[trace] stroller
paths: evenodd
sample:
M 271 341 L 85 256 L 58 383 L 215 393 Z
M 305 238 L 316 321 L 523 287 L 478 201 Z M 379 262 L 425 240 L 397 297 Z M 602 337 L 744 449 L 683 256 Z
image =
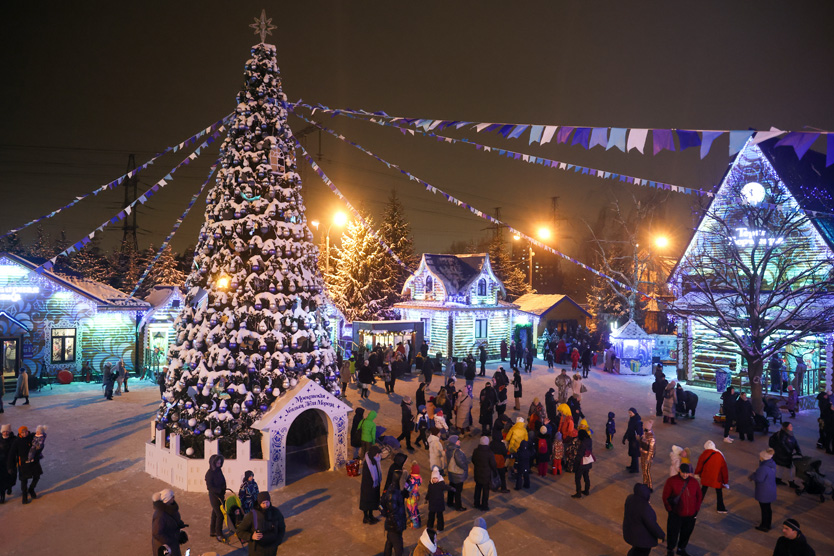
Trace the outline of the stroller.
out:
M 795 474 L 797 479 L 802 481 L 802 487 L 796 489 L 795 493 L 799 496 L 806 493 L 819 497 L 820 502 L 824 502 L 826 493 L 830 489 L 833 500 L 834 498 L 834 488 L 832 488 L 832 482 L 824 478 L 826 476 L 820 472 L 821 460 L 817 458 L 813 458 L 809 456 L 804 456 L 794 460 Z
M 781 411 L 778 406 L 776 399 L 772 398 L 765 397 L 763 401 L 764 406 L 763 409 L 765 415 L 768 419 L 772 419 L 774 425 L 777 423 L 782 423 L 782 418 Z
M 243 519 L 244 515 L 240 498 L 232 490 L 227 488 L 227 491 L 231 493 L 226 499 L 224 504 L 220 507 L 223 514 L 226 528 L 231 532 L 231 536 L 236 536 L 236 528 L 238 524 Z M 240 546 L 243 546 L 242 541 Z

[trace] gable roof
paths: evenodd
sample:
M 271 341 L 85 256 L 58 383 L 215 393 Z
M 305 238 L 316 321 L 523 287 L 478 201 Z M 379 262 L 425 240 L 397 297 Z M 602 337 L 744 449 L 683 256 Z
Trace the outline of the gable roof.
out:
M 443 282 L 447 295 L 454 295 L 466 290 L 481 273 L 488 254 L 484 254 L 462 255 L 438 254 L 424 254 L 424 260 L 430 272 Z
M 564 302 L 570 303 L 582 312 L 589 318 L 593 317 L 590 313 L 566 295 L 560 294 L 538 294 L 530 293 L 517 298 L 513 303 L 519 306 L 521 311 L 541 316 L 560 304 Z
M 683 253 L 671 270 L 666 282 L 672 282 L 691 248 L 715 203 L 722 196 L 721 192 L 726 185 L 733 169 L 752 150 L 758 150 L 765 158 L 801 209 L 805 211 L 817 211 L 816 217 L 808 218 L 829 248 L 834 252 L 834 164 L 826 169 L 824 154 L 810 150 L 800 160 L 792 148 L 784 146 L 775 148 L 780 139 L 778 137 L 756 144 L 750 138 L 731 161 L 721 179 L 719 188 L 711 198 L 697 225 L 690 235 Z
M 624 325 L 614 330 L 610 333 L 609 338 L 614 339 L 651 339 L 651 336 L 647 333 L 633 320 L 629 319 Z
M 322 405 L 333 411 L 346 413 L 354 410 L 323 388 L 314 381 L 306 377 L 301 377 L 295 385 L 282 394 L 260 418 L 252 424 L 252 428 L 260 430 L 269 430 L 276 418 L 285 410 L 291 412 L 301 408 L 312 408 L 310 403 L 304 404 L 304 399 L 319 399 L 321 403 L 314 405 Z M 300 395 L 302 402 L 295 402 Z
M 93 301 L 101 308 L 128 309 L 146 310 L 150 307 L 148 303 L 102 283 L 89 279 L 64 276 L 41 268 L 36 264 L 21 256 L 10 253 L 0 253 L 0 261 L 6 259 L 48 278 L 61 286 Z

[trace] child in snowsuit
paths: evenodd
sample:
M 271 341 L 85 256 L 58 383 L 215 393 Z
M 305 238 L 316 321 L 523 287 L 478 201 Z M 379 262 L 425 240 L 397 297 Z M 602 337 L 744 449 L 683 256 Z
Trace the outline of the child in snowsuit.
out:
M 446 506 L 446 502 L 444 494 L 447 491 L 454 491 L 455 489 L 447 485 L 440 473 L 440 469 L 436 466 L 432 468 L 431 481 L 428 487 L 426 499 L 429 508 L 427 527 L 434 530 L 435 520 L 437 523 L 437 531 L 443 531 L 445 526 L 444 517 L 444 513 Z
M 440 432 L 440 438 L 445 439 L 447 438 L 449 431 L 449 427 L 447 423 L 445 418 L 444 413 L 441 409 L 436 409 L 434 417 L 434 425 Z
M 538 466 L 538 473 L 540 477 L 545 477 L 547 473 L 547 469 L 550 463 L 549 434 L 548 428 L 545 426 L 541 426 L 537 435 L 537 452 L 536 459 Z
M 608 420 L 606 424 L 606 449 L 612 449 L 613 447 L 612 438 L 616 432 L 615 419 L 615 412 L 608 412 Z
M 561 433 L 557 432 L 554 439 L 552 451 L 553 465 L 553 475 L 561 475 L 562 471 L 562 459 L 564 455 L 564 446 Z
M 416 445 L 419 446 L 423 444 L 427 450 L 429 447 L 427 438 L 428 424 L 429 422 L 425 405 L 420 405 L 418 409 L 419 412 L 416 418 L 415 428 L 418 433 L 418 436 L 416 440 Z

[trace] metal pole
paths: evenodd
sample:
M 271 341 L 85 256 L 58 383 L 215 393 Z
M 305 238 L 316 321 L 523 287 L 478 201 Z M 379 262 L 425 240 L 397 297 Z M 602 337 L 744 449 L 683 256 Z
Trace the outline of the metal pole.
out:
M 329 275 L 329 272 L 330 248 L 329 241 L 330 243 L 329 232 L 329 227 L 326 236 L 326 271 Z
M 530 243 L 529 248 L 529 285 L 531 289 L 533 286 L 533 258 L 534 254 L 532 246 L 532 243 Z

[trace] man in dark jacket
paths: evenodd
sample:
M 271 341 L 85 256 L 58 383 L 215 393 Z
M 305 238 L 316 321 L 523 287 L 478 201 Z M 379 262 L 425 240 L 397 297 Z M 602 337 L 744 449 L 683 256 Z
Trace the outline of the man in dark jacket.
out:
M 497 472 L 497 465 L 494 453 L 490 448 L 490 439 L 486 436 L 482 436 L 479 441 L 479 445 L 473 452 L 472 456 L 473 470 L 473 474 L 475 482 L 475 488 L 474 507 L 483 511 L 489 511 L 489 506 L 488 504 L 493 472 Z
M 103 374 L 104 393 L 105 399 L 112 400 L 114 384 L 116 377 L 116 375 L 112 368 L 111 363 L 107 362 L 109 363 L 105 363 Z
M 800 525 L 797 520 L 791 518 L 784 521 L 781 529 L 783 534 L 778 540 L 772 556 L 815 556 L 816 552 L 808 543 L 804 535 L 800 530 Z
M 582 367 L 582 378 L 588 378 L 591 364 L 592 360 L 592 352 L 590 346 L 586 345 L 583 350 L 581 354 L 580 360 Z
M 694 419 L 699 399 L 697 395 L 694 392 L 683 389 L 679 382 L 676 387 L 676 390 L 678 402 L 678 413 L 691 419 Z
M 405 396 L 401 402 L 401 424 L 402 430 L 401 435 L 397 437 L 398 442 L 405 439 L 406 443 L 406 447 L 409 452 L 413 452 L 414 450 L 411 443 L 411 435 L 414 426 L 413 421 L 413 414 L 411 408 L 412 399 L 408 396 Z
M 271 505 L 271 500 L 269 492 L 259 492 L 257 499 L 257 504 L 253 511 L 245 515 L 236 528 L 236 533 L 241 542 L 248 542 L 248 556 L 275 556 L 279 545 L 283 542 L 286 529 L 284 518 L 279 509 Z
M 725 419 L 724 424 L 724 443 L 731 443 L 734 441 L 730 436 L 730 429 L 736 421 L 736 405 L 738 397 L 733 386 L 731 384 L 722 395 L 721 397 Z
M 677 556 L 689 556 L 685 550 L 694 528 L 697 514 L 700 509 L 702 498 L 701 490 L 697 479 L 692 476 L 689 464 L 684 463 L 680 465 L 679 474 L 671 477 L 666 481 L 663 491 L 663 502 L 668 513 L 667 526 L 667 554 L 672 555 L 677 547 Z
M 558 418 L 557 405 L 555 397 L 555 389 L 551 388 L 545 393 L 545 408 L 547 417 L 551 422 L 556 423 L 558 422 Z
M 747 439 L 752 442 L 753 441 L 754 419 L 754 413 L 751 402 L 747 397 L 746 392 L 742 392 L 736 402 L 736 430 L 739 435 L 739 439 L 743 441 Z
M 482 344 L 479 348 L 480 373 L 481 377 L 485 376 L 486 369 L 485 367 L 487 359 L 487 352 L 485 346 Z
M 794 481 L 793 458 L 794 454 L 802 456 L 798 443 L 793 434 L 793 427 L 791 422 L 787 421 L 782 423 L 781 429 L 772 435 L 769 440 L 769 447 L 775 450 L 773 459 L 777 466 L 777 475 L 776 484 L 785 485 L 784 476 L 788 476 L 789 486 L 794 489 L 799 487 Z
M 422 371 L 427 388 L 429 387 L 433 376 L 434 368 L 433 361 L 429 358 L 425 356 L 422 366 L 421 371 Z
M 640 452 L 640 438 L 643 433 L 643 427 L 641 417 L 633 407 L 628 410 L 629 415 L 629 419 L 626 431 L 621 442 L 624 444 L 628 441 L 628 454 L 632 460 L 627 468 L 630 473 L 636 473 L 640 471 L 638 463 Z
M 661 417 L 663 416 L 662 408 L 665 390 L 668 383 L 663 373 L 657 373 L 654 383 L 652 385 L 652 390 L 656 398 L 656 416 Z
M 484 388 L 480 391 L 479 398 L 480 403 L 479 412 L 479 422 L 482 426 L 482 435 L 487 436 L 491 435 L 491 428 L 493 420 L 493 413 L 498 400 L 497 395 L 490 381 L 487 381 Z
M 529 479 L 533 455 L 534 455 L 531 443 L 526 439 L 521 441 L 515 455 L 515 463 L 516 481 L 515 490 L 519 490 L 522 488 L 530 488 L 530 483 Z
M 222 471 L 222 467 L 224 460 L 223 456 L 216 454 L 209 458 L 209 470 L 206 472 L 205 479 L 212 511 L 210 521 L 210 535 L 216 537 L 218 541 L 225 542 L 225 538 L 223 535 L 223 524 L 224 518 L 221 508 L 225 501 L 226 481 Z
M 17 437 L 13 433 L 10 424 L 7 423 L 0 426 L 0 504 L 4 503 L 6 495 L 11 493 L 17 477 L 12 473 L 11 466 L 8 465 L 9 457 L 11 453 L 13 445 Z
M 404 553 L 403 532 L 406 528 L 407 518 L 401 486 L 402 469 L 395 471 L 390 485 L 385 491 L 381 499 L 382 514 L 385 518 L 384 527 L 386 534 L 386 540 L 384 550 L 384 556 L 402 556 Z
M 7 462 L 9 472 L 12 476 L 16 472 L 20 481 L 22 496 L 22 503 L 27 504 L 30 502 L 29 497 L 36 498 L 35 489 L 43 472 L 40 462 L 40 453 L 34 454 L 35 457 L 30 459 L 30 451 L 32 447 L 33 437 L 29 432 L 27 427 L 21 426 L 18 433 L 18 437 L 13 441 Z
M 181 529 L 188 526 L 181 519 L 177 503 L 174 499 L 174 492 L 168 488 L 152 495 L 154 513 L 152 520 L 152 548 L 154 556 L 164 554 L 163 550 L 167 549 L 169 556 L 181 556 Z
M 664 540 L 666 536 L 662 529 L 657 522 L 656 514 L 650 503 L 651 490 L 646 484 L 639 483 L 634 485 L 633 494 L 628 496 L 625 502 L 623 525 L 623 539 L 632 547 L 627 556 L 649 556 L 653 547 L 657 546 L 659 539 Z

